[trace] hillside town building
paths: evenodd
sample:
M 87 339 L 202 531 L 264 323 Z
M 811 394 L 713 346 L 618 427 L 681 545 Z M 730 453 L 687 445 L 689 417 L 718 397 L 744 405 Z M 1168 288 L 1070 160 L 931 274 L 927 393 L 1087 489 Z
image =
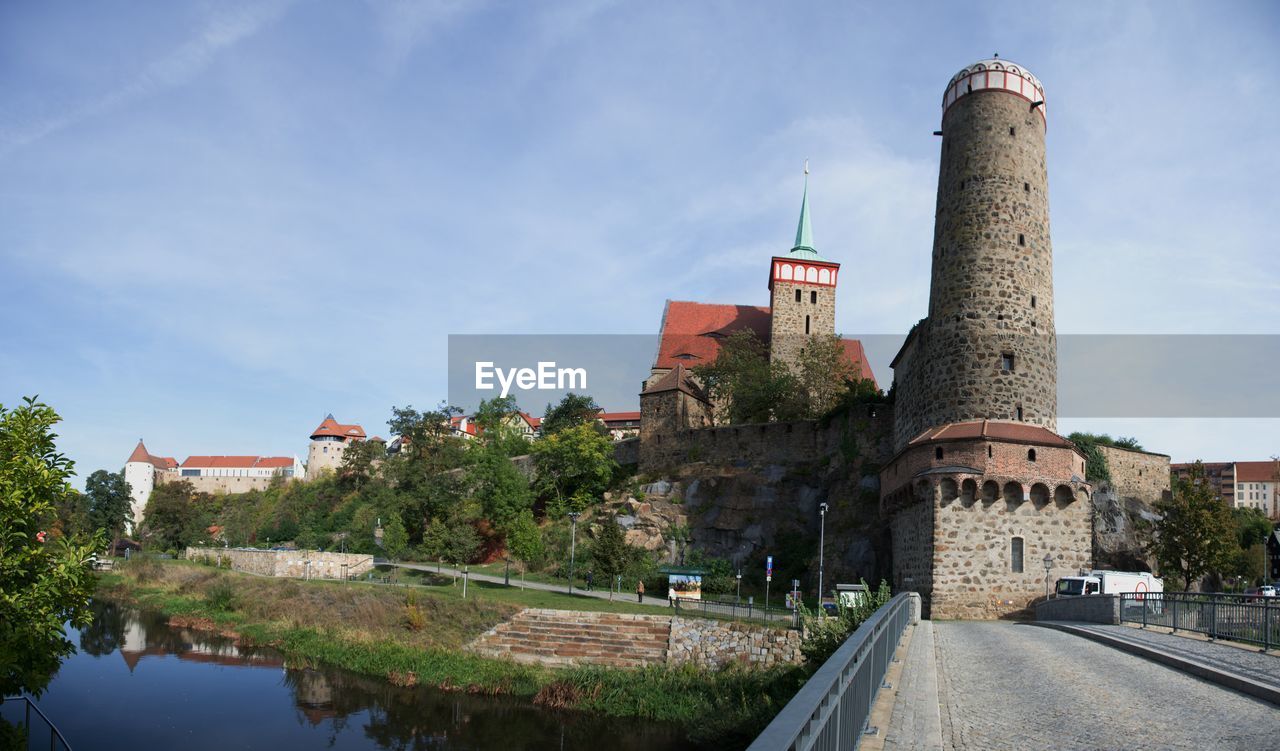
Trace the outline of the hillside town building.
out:
M 1271 518 L 1280 520 L 1280 501 L 1277 497 L 1277 491 L 1280 487 L 1280 460 L 1273 459 L 1268 461 L 1221 462 L 1203 463 L 1204 479 L 1225 504 L 1233 508 L 1253 508 L 1263 511 Z M 1174 475 L 1185 481 L 1190 475 L 1194 463 L 1177 463 L 1170 466 Z

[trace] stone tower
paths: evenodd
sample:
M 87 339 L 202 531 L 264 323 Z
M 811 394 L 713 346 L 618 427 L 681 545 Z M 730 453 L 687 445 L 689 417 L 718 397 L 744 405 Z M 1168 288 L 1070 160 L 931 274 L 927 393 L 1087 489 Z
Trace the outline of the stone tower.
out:
M 1046 114 L 1043 87 L 1031 73 L 1011 62 L 992 58 L 966 67 L 949 81 L 942 100 L 942 140 L 928 316 L 913 328 L 893 362 L 896 389 L 894 455 L 880 473 L 881 511 L 890 518 L 894 587 L 920 592 L 932 618 L 995 618 L 1023 609 L 1045 593 L 1046 580 L 1091 566 L 1092 503 L 1085 458 L 1079 448 L 1056 433 L 1056 363 L 1045 151 Z
M 795 244 L 787 255 L 772 257 L 769 285 L 771 295 L 770 360 L 794 363 L 810 335 L 835 335 L 835 293 L 840 264 L 826 260 L 814 249 L 807 197 L 807 163 L 805 185 Z
M 917 325 L 892 367 L 909 372 L 899 382 L 896 424 L 897 447 L 934 425 L 976 419 L 1020 421 L 1056 430 L 1056 350 L 1045 142 L 1047 118 L 1043 86 L 1028 70 L 1007 60 L 987 59 L 964 68 L 949 81 L 943 100 L 941 153 L 932 256 L 932 273 L 928 317 Z

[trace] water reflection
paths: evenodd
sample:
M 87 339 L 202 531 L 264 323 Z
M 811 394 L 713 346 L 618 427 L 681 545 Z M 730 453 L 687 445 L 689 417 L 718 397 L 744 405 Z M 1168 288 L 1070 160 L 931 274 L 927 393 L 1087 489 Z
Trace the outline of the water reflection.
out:
M 79 633 L 80 652 L 66 662 L 41 702 L 76 749 L 178 747 L 187 749 L 268 748 L 433 749 L 550 749 L 595 748 L 605 739 L 614 751 L 688 748 L 681 731 L 670 726 L 577 713 L 550 712 L 511 697 L 484 697 L 420 687 L 405 688 L 343 670 L 289 667 L 278 651 L 245 647 L 217 634 L 169 625 L 162 617 L 107 603 L 96 603 L 94 623 Z

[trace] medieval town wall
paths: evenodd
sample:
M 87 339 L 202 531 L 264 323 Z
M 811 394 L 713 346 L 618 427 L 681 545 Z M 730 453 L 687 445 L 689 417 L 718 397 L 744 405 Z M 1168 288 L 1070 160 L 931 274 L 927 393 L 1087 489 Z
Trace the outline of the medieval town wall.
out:
M 373 569 L 373 557 L 368 555 L 312 551 L 308 550 L 263 550 L 231 548 L 187 547 L 185 557 L 189 560 L 205 562 L 218 566 L 225 566 L 241 572 L 274 577 L 339 579 L 363 575 Z
M 1170 457 L 1166 455 L 1117 447 L 1099 445 L 1097 447 L 1106 460 L 1111 478 L 1109 485 L 1111 491 L 1121 497 L 1137 498 L 1148 504 L 1153 504 L 1171 489 Z

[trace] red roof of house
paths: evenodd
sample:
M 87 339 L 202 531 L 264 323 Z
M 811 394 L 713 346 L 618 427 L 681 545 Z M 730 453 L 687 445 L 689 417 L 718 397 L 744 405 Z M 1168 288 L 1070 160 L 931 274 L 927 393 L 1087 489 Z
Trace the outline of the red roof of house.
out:
M 196 468 L 281 468 L 293 466 L 294 460 L 288 457 L 229 456 L 192 456 L 182 463 L 181 467 Z
M 1073 443 L 1046 428 L 1036 425 L 1020 422 L 988 420 L 979 420 L 946 424 L 926 430 L 910 441 L 908 447 L 937 441 L 976 439 L 985 439 L 1009 442 L 1076 448 Z
M 1235 476 L 1236 482 L 1277 482 L 1277 476 L 1280 472 L 1280 465 L 1275 461 L 1252 461 L 1248 462 L 1235 462 Z
M 176 459 L 169 457 L 159 457 L 150 454 L 145 447 L 141 438 L 134 450 L 126 461 L 126 463 L 140 462 L 149 463 L 156 467 L 163 469 L 171 469 L 178 466 Z
M 717 357 L 721 341 L 732 334 L 745 329 L 753 331 L 762 342 L 769 343 L 771 336 L 771 311 L 769 307 L 703 303 L 668 300 L 661 325 L 659 349 L 654 365 L 655 369 L 673 368 L 680 363 L 689 368 L 712 363 Z M 842 339 L 848 359 L 857 367 L 861 377 L 876 381 L 860 340 Z
M 683 392 L 705 402 L 710 402 L 706 393 L 683 364 L 677 363 L 673 369 L 665 374 L 645 390 L 642 394 L 652 394 L 675 390 Z
M 362 427 L 357 424 L 338 424 L 330 414 L 311 435 L 312 439 L 323 436 L 332 436 L 347 439 L 364 439 L 366 435 Z
M 542 418 L 533 417 L 527 413 L 523 412 L 517 413 L 535 430 L 540 428 Z
M 596 415 L 597 419 L 606 423 L 613 422 L 621 422 L 638 421 L 641 417 L 641 413 L 637 411 L 633 412 L 614 412 L 612 413 L 602 411 Z

